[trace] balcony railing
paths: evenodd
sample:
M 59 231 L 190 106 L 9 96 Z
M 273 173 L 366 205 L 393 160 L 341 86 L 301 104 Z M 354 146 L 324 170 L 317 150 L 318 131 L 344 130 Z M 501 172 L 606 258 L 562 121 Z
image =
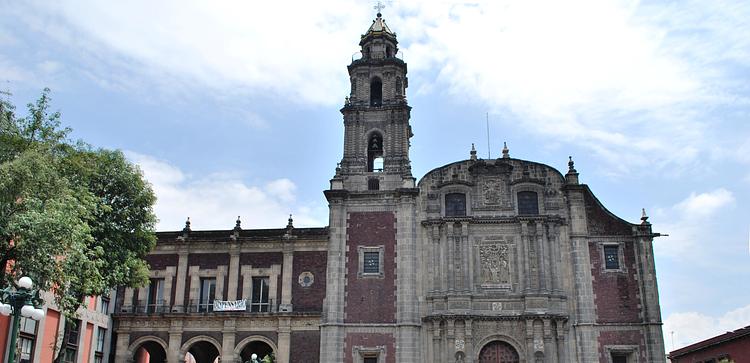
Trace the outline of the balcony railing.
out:
M 277 313 L 277 308 L 272 298 L 267 302 L 254 302 L 249 299 L 245 299 L 245 310 L 218 311 L 214 311 L 214 301 L 209 302 L 198 300 L 190 300 L 188 305 L 184 307 L 184 310 L 180 309 L 173 309 L 174 306 L 167 305 L 165 300 L 148 303 L 139 302 L 129 305 L 123 304 L 116 309 L 119 313 L 129 314 L 144 315 L 170 313 L 179 313 L 183 312 L 191 314 L 214 313 L 220 314 L 228 312 L 251 313 Z

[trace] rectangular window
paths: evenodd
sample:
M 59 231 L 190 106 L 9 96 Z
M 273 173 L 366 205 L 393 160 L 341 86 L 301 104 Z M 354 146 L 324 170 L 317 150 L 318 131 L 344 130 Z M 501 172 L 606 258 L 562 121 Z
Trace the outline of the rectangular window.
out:
M 372 179 L 368 179 L 368 190 L 379 190 L 379 179 L 375 178 L 370 178 Z
M 80 332 L 80 320 L 73 320 L 66 323 L 65 334 L 65 350 L 63 354 L 63 362 L 66 363 L 70 362 L 71 363 L 76 362 Z
M 70 348 L 70 347 L 65 350 L 65 352 L 63 356 L 63 362 L 66 363 L 74 363 L 76 362 L 76 358 L 77 352 L 76 348 Z
M 21 317 L 19 324 L 19 345 L 21 350 L 20 355 L 20 362 L 25 363 L 29 363 L 33 361 L 33 353 L 36 335 L 37 323 L 36 321 L 30 318 Z
M 539 215 L 538 200 L 537 193 L 529 191 L 522 191 L 517 194 L 518 212 L 519 215 Z
M 20 363 L 32 363 L 32 357 L 34 346 L 34 339 L 23 336 L 19 337 L 20 355 Z
M 376 356 L 369 356 L 363 358 L 363 363 L 378 363 L 378 357 Z
M 95 351 L 100 353 L 104 351 L 104 345 L 106 334 L 106 329 L 101 327 L 97 327 L 97 338 L 96 342 Z
M 19 325 L 19 329 L 21 333 L 26 333 L 31 335 L 35 335 L 36 333 L 37 322 L 34 320 L 30 318 L 21 317 L 21 319 Z
M 619 256 L 619 246 L 615 245 L 606 245 L 602 248 L 604 249 L 605 269 L 620 269 Z
M 380 252 L 363 252 L 363 273 L 368 274 L 380 274 Z
M 200 300 L 198 310 L 202 312 L 209 311 L 213 311 L 213 301 L 215 298 L 216 282 L 216 278 L 202 278 L 201 281 L 201 289 Z
M 450 193 L 445 195 L 445 215 L 449 217 L 452 216 L 466 216 L 466 198 L 465 194 L 461 193 Z
M 619 353 L 612 353 L 611 359 L 612 357 L 612 363 L 627 363 L 628 359 L 627 358 L 627 354 Z
M 103 314 L 108 314 L 109 312 L 109 305 L 110 301 L 108 297 L 101 296 L 101 300 L 99 312 Z
M 103 357 L 98 355 L 94 357 L 94 363 L 102 363 L 103 361 Z
M 67 324 L 67 330 L 68 328 L 67 337 L 67 341 L 66 339 L 67 344 L 77 346 L 78 344 L 80 332 L 80 320 L 74 320 Z
M 251 312 L 267 312 L 270 310 L 269 295 L 269 284 L 270 280 L 269 277 L 252 277 L 251 309 Z
M 151 278 L 148 293 L 147 308 L 147 312 L 160 312 L 164 304 L 164 278 Z

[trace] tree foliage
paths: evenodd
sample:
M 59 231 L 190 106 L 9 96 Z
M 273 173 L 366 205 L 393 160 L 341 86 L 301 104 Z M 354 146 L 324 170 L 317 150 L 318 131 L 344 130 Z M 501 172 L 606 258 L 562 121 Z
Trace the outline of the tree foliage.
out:
M 40 289 L 53 292 L 60 310 L 71 317 L 86 296 L 101 295 L 116 286 L 141 286 L 148 281 L 148 266 L 143 259 L 155 244 L 153 207 L 155 195 L 137 167 L 127 161 L 121 152 L 94 148 L 80 141 L 74 142 L 68 138 L 71 130 L 60 126 L 60 112 L 50 112 L 49 90 L 45 89 L 40 98 L 27 106 L 28 114 L 17 118 L 15 107 L 3 97 L 0 101 L 0 283 L 6 286 L 22 275 L 29 275 Z

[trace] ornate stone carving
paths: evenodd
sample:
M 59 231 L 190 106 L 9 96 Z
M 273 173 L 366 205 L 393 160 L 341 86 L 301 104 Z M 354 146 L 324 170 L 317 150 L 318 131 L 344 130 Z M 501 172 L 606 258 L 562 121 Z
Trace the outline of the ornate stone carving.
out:
M 300 274 L 298 278 L 298 283 L 303 287 L 310 287 L 314 282 L 314 276 L 311 272 L 307 271 L 305 271 Z
M 501 204 L 503 197 L 505 193 L 505 183 L 499 179 L 486 179 L 482 184 L 482 189 L 484 200 L 485 205 L 497 205 Z
M 465 341 L 462 339 L 456 339 L 455 342 L 455 347 L 456 351 L 463 351 L 465 347 Z
M 482 287 L 497 287 L 510 284 L 510 270 L 508 254 L 508 244 L 492 243 L 494 244 L 484 244 L 479 246 L 479 254 L 482 276 L 481 274 Z

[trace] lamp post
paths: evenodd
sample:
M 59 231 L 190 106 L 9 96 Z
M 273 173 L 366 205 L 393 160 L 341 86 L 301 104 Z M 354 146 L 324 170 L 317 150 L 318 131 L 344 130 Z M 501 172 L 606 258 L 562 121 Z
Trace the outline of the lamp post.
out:
M 17 281 L 15 289 L 10 286 L 0 291 L 0 314 L 7 316 L 13 313 L 12 330 L 10 341 L 10 350 L 8 356 L 8 363 L 15 363 L 16 357 L 18 331 L 21 316 L 29 318 L 38 321 L 44 318 L 45 314 L 44 310 L 38 307 L 42 306 L 43 300 L 39 298 L 39 291 L 33 289 L 33 282 L 31 278 L 24 276 Z

